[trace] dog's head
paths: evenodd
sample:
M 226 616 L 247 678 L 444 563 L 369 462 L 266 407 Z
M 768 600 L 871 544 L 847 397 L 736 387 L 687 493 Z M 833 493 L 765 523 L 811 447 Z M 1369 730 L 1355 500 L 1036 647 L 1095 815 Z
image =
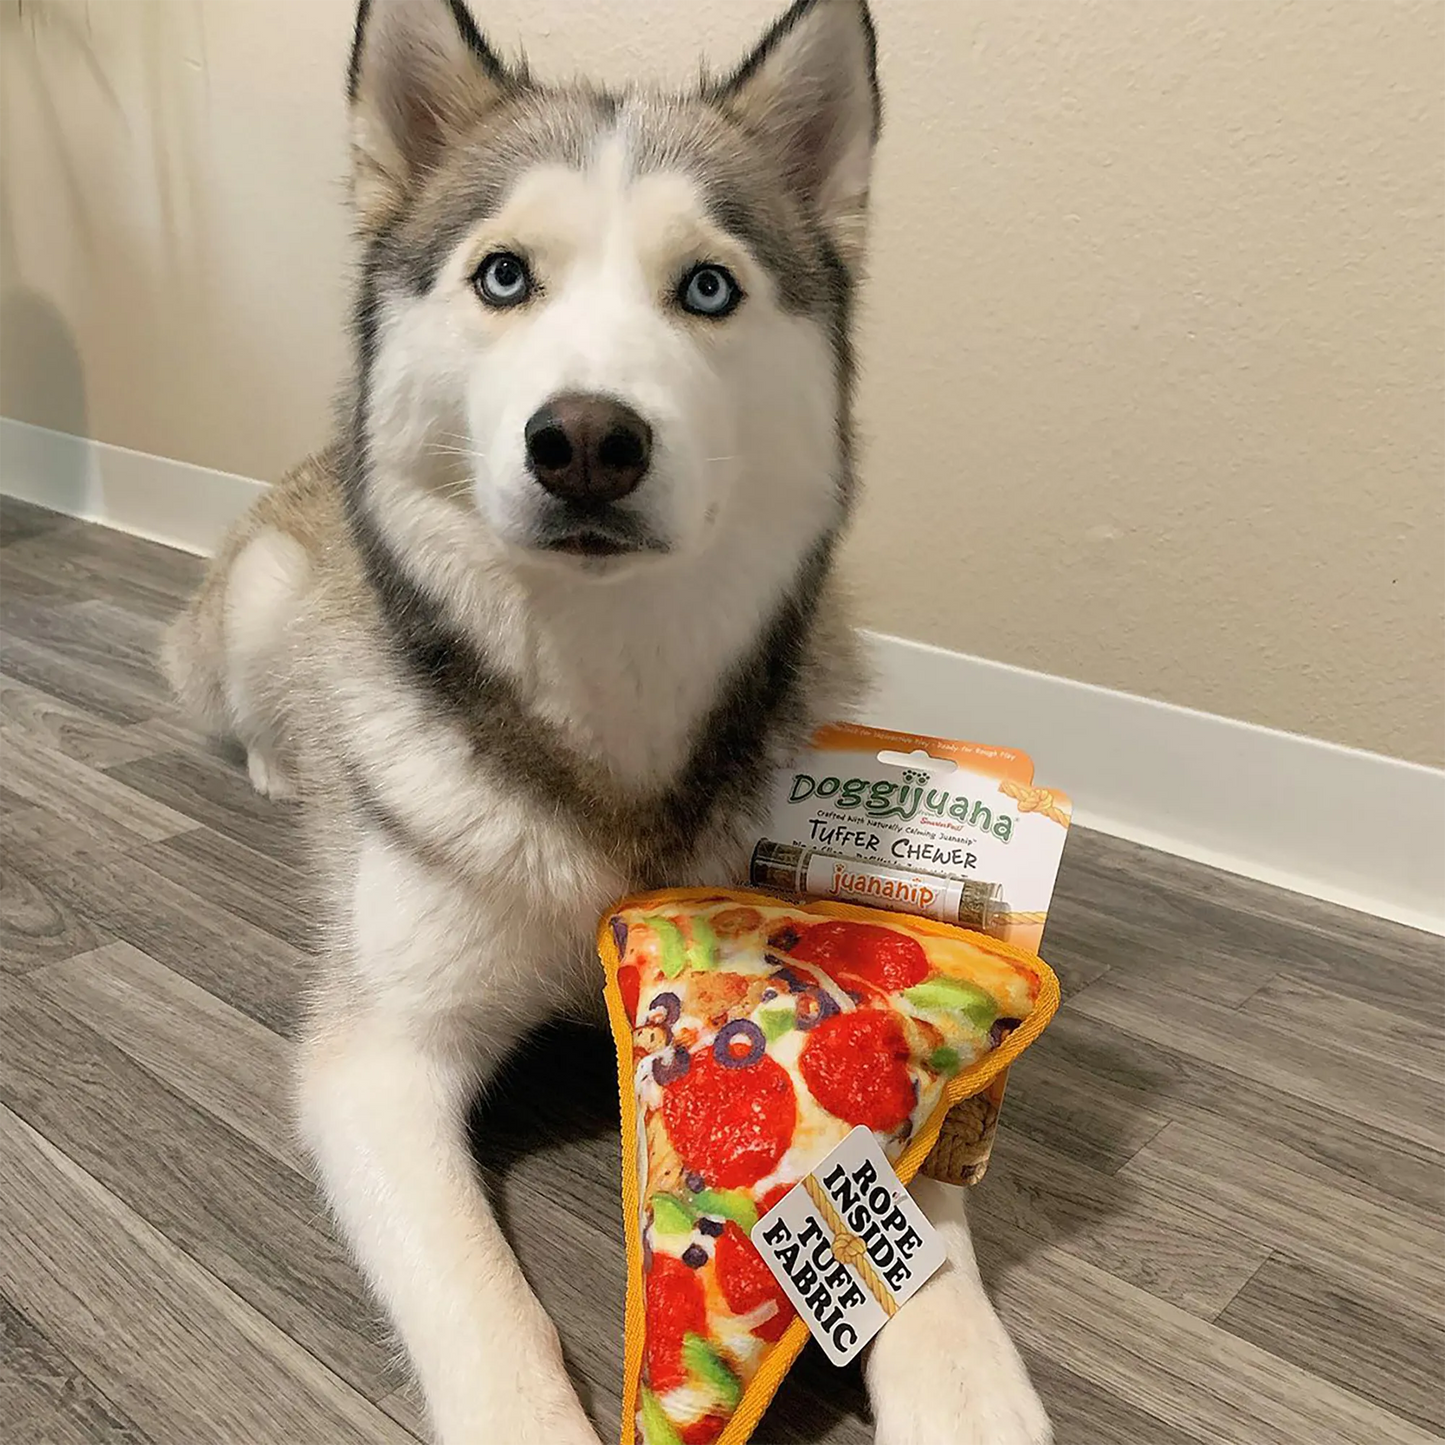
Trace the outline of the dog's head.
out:
M 861 259 L 871 157 L 879 123 L 873 38 L 865 0 L 799 0 L 734 74 L 681 97 L 544 86 L 498 60 L 459 0 L 362 0 L 350 70 L 354 197 L 365 255 L 358 319 L 360 374 L 354 432 L 371 469 L 408 479 L 416 505 L 449 509 L 452 527 L 471 528 L 490 555 L 608 575 L 650 557 L 696 553 L 750 500 L 781 518 L 807 515 L 814 532 L 834 523 L 847 503 L 848 296 Z

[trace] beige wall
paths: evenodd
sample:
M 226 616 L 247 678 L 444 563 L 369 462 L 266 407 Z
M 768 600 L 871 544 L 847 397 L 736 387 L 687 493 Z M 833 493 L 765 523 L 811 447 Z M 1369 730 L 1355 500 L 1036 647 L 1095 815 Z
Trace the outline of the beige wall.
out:
M 850 553 L 868 625 L 966 651 L 1428 762 L 1445 761 L 1445 209 L 1444 6 L 1426 0 L 878 0 L 888 114 L 876 193 L 876 242 L 862 353 L 867 502 Z M 322 438 L 341 365 L 346 275 L 341 80 L 352 0 L 31 0 L 3 4 L 3 272 L 0 276 L 0 412 L 249 475 L 272 476 Z M 735 56 L 773 9 L 774 0 L 485 0 L 480 18 L 505 48 L 524 42 L 540 70 L 687 76 L 699 44 L 719 62 Z

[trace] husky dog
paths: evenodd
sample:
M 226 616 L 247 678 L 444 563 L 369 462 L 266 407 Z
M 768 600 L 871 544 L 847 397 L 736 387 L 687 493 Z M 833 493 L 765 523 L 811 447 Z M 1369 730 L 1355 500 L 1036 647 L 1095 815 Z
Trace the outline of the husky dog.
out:
M 879 120 L 872 29 L 864 0 L 799 0 L 733 75 L 680 96 L 543 85 L 497 58 L 459 0 L 361 0 L 350 67 L 354 202 L 362 254 L 354 321 L 355 371 L 337 443 L 271 489 L 227 540 L 198 596 L 168 634 L 165 663 L 177 694 L 204 726 L 239 739 L 260 792 L 301 794 L 329 926 L 299 1064 L 300 1120 L 340 1226 L 406 1348 L 441 1445 L 597 1445 L 564 1368 L 556 1332 L 526 1283 L 472 1171 L 465 1124 L 469 1103 L 527 1028 L 596 997 L 593 923 L 610 900 L 640 886 L 731 883 L 743 875 L 744 841 L 770 772 L 854 695 L 855 647 L 832 577 L 833 552 L 852 503 L 850 304 L 862 261 L 870 166 Z M 981 1289 L 958 1191 L 924 1181 L 914 1191 L 947 1240 L 950 1262 L 883 1332 L 866 1367 L 881 1445 L 1041 1445 L 1051 1432 L 1022 1365 Z

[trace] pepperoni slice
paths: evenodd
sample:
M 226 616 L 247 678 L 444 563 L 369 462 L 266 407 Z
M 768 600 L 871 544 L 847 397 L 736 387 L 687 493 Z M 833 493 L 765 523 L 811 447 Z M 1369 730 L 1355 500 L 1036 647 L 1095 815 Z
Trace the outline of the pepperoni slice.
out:
M 861 1010 L 833 1016 L 819 1025 L 811 1034 L 799 1060 L 800 1071 L 814 1097 L 824 1108 L 850 1124 L 865 1125 L 879 1132 L 892 1132 L 910 1116 L 915 1102 L 913 1080 L 906 1065 L 911 1053 L 903 1029 L 894 1015 L 875 1010 Z
M 678 1437 L 683 1445 L 710 1445 L 717 1439 L 727 1422 L 725 1417 L 709 1414 L 687 1425 L 678 1428 Z
M 793 1085 L 786 1071 L 766 1054 L 746 1067 L 720 1065 L 711 1046 L 694 1051 L 688 1072 L 666 1088 L 661 1108 L 667 1132 L 684 1166 L 717 1187 L 732 1188 L 750 1185 L 770 1173 L 790 1145 L 796 1123 L 797 1109 Z
M 702 1285 L 696 1272 L 671 1255 L 656 1254 L 648 1275 L 645 1294 L 646 1318 L 646 1360 L 651 1386 L 655 1392 L 664 1392 L 684 1383 L 688 1377 L 682 1361 L 683 1339 L 689 1333 L 706 1334 L 706 1303 Z
M 617 970 L 617 982 L 629 1023 L 635 1026 L 640 993 L 640 975 L 636 965 L 625 965 Z
M 715 1245 L 715 1271 L 719 1286 L 730 1310 L 735 1314 L 747 1314 L 769 1300 L 780 1306 L 776 1312 L 755 1329 L 757 1336 L 769 1342 L 777 1341 L 795 1316 L 794 1307 L 750 1240 L 735 1223 L 729 1222 Z
M 878 925 L 837 920 L 830 920 L 811 927 L 791 951 L 792 957 L 821 966 L 846 986 L 851 978 L 885 991 L 901 991 L 923 980 L 930 973 L 923 947 L 912 937 Z

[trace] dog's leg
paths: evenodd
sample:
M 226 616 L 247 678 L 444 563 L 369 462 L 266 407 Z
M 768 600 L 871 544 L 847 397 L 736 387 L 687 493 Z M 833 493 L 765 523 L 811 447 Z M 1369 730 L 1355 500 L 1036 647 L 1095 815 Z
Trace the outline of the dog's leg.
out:
M 556 1331 L 529 1287 L 494 1217 L 474 1168 L 467 1135 L 467 1108 L 521 1035 L 563 1001 L 563 981 L 537 948 L 555 948 L 567 934 L 559 916 L 539 918 L 537 908 L 519 909 L 500 882 L 468 888 L 394 840 L 363 837 L 355 855 L 355 873 L 337 879 L 350 896 L 347 944 L 330 961 L 336 971 L 321 992 L 301 1061 L 301 1121 L 335 1213 L 357 1259 L 412 1359 L 440 1445 L 598 1445 L 568 1380 Z
M 269 526 L 258 531 L 234 558 L 226 582 L 224 622 L 225 646 L 225 691 L 232 729 L 246 751 L 248 774 L 253 787 L 261 794 L 277 800 L 292 797 L 296 791 L 277 696 L 278 659 L 285 656 L 287 629 L 307 582 L 308 562 L 300 542 Z
M 459 1040 L 417 1036 L 374 1014 L 324 1022 L 302 1061 L 302 1115 L 330 1200 L 357 1259 L 388 1312 L 415 1367 L 440 1445 L 598 1445 L 565 1374 L 557 1333 L 528 1286 L 476 1179 L 466 1137 L 466 1112 L 478 1080 L 476 1064 Z
M 978 1272 L 963 1203 L 964 1190 L 919 1178 L 909 1189 L 945 1241 L 948 1262 L 890 1321 L 874 1343 L 865 1369 L 875 1416 L 877 1445 L 1050 1445 L 1052 1430 L 1018 1353 L 986 1296 Z

